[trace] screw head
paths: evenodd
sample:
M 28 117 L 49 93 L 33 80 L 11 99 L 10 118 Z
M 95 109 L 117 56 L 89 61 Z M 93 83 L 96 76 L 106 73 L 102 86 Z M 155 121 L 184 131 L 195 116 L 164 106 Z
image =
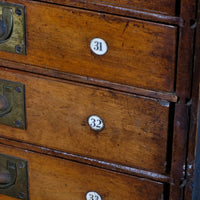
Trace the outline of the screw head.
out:
M 22 88 L 18 86 L 18 87 L 15 88 L 16 92 L 21 93 L 22 92 Z
M 22 53 L 23 48 L 22 47 L 21 45 L 17 45 L 15 48 L 16 53 Z
M 15 12 L 17 16 L 21 16 L 22 14 L 22 13 L 21 9 L 17 8 L 16 7 Z
M 19 162 L 18 165 L 18 167 L 22 169 L 23 168 L 25 167 L 25 163 L 21 162 Z
M 20 120 L 16 120 L 15 123 L 16 127 L 21 127 L 22 126 L 22 122 Z
M 20 192 L 18 195 L 18 196 L 20 199 L 24 199 L 25 195 L 23 192 Z

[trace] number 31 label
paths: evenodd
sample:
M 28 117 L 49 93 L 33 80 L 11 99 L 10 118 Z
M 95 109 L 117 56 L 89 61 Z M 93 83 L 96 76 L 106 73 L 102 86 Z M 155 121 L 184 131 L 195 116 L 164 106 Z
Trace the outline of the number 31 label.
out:
M 103 39 L 99 38 L 96 38 L 92 39 L 90 43 L 90 47 L 93 53 L 97 54 L 98 55 L 103 55 L 107 52 L 108 48 L 107 44 L 106 43 Z
M 97 131 L 101 131 L 104 127 L 104 123 L 102 119 L 98 116 L 94 115 L 91 115 L 88 119 L 88 123 L 91 129 Z
M 101 200 L 101 197 L 98 193 L 94 192 L 88 192 L 86 195 L 86 200 Z

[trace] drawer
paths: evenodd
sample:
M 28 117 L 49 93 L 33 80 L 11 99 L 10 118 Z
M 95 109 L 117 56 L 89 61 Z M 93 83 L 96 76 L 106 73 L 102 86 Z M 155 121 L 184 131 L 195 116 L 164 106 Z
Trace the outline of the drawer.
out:
M 176 42 L 177 28 L 173 26 L 121 17 L 69 8 L 65 7 L 30 1 L 16 1 L 15 2 L 24 4 L 26 8 L 27 44 L 27 54 L 26 56 L 1 52 L 0 57 L 6 59 L 51 69 L 72 74 L 90 77 L 97 79 L 148 89 L 159 91 L 165 91 L 170 92 L 174 91 L 175 64 L 176 62 Z M 90 42 L 96 38 L 103 39 L 107 46 L 107 52 L 103 55 L 97 55 L 93 53 L 90 47 Z M 93 47 L 101 49 L 99 41 L 99 47 Z
M 162 173 L 165 173 L 166 166 L 167 146 L 169 124 L 168 120 L 170 112 L 170 104 L 165 101 L 160 101 L 105 89 L 67 82 L 63 82 L 55 79 L 23 73 L 15 71 L 1 70 L 0 77 L 4 77 L 4 79 L 25 83 L 26 93 L 27 130 L 23 130 L 2 125 L 0 125 L 0 135 L 9 138 L 70 153 L 121 164 L 151 170 Z M 88 123 L 88 117 L 95 115 L 102 119 L 105 126 L 101 131 L 96 131 L 91 128 Z
M 82 200 L 86 199 L 86 194 L 91 191 L 93 191 L 99 194 L 102 200 L 120 200 L 124 199 L 145 200 L 152 200 L 161 199 L 163 195 L 163 184 L 138 178 L 120 174 L 105 170 L 96 168 L 73 162 L 40 154 L 1 145 L 0 146 L 0 152 L 6 154 L 28 160 L 29 191 L 30 199 L 37 200 Z M 0 197 L 0 199 L 7 200 L 6 196 Z
M 105 10 L 108 7 L 113 6 L 111 7 L 115 6 L 119 8 L 125 8 L 137 10 L 143 10 L 149 12 L 156 12 L 161 14 L 165 14 L 176 15 L 176 9 L 178 2 L 179 1 L 173 0 L 161 0 L 163 1 L 157 0 L 147 0 L 149 1 L 143 0 L 128 0 L 130 1 L 122 0 L 99 0 L 98 2 L 94 0 L 88 0 L 87 3 L 87 5 L 85 5 L 86 3 L 83 1 L 75 2 L 68 0 L 44 0 L 48 2 L 53 2 L 61 4 L 72 5 L 81 6 L 86 7 L 86 6 L 90 8 L 91 7 L 95 5 L 103 5 Z M 105 6 L 108 6 L 106 7 L 105 9 Z

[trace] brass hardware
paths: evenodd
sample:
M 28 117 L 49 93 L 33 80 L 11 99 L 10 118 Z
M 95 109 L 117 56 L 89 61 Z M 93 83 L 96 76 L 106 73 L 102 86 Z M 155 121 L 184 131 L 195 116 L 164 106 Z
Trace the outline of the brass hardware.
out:
M 11 182 L 11 174 L 8 172 L 0 172 L 0 186 L 3 184 L 7 184 Z
M 2 2 L 0 2 L 0 50 L 3 51 L 20 54 L 26 54 L 25 33 L 25 9 L 23 5 L 14 4 Z
M 0 95 L 0 111 L 3 111 L 7 109 L 8 107 L 8 102 L 5 96 Z
M 12 9 L 5 7 L 3 7 L 2 12 L 2 19 L 0 21 L 0 43 L 6 42 L 6 41 L 11 35 L 13 27 L 13 20 Z
M 16 198 L 27 200 L 29 199 L 28 188 L 28 165 L 27 161 L 24 160 L 19 158 L 9 156 L 2 154 L 0 154 L 0 193 L 9 196 Z
M 17 128 L 25 129 L 26 127 L 25 108 L 25 87 L 23 84 L 9 81 L 3 80 L 0 79 L 0 123 L 6 125 L 11 126 Z

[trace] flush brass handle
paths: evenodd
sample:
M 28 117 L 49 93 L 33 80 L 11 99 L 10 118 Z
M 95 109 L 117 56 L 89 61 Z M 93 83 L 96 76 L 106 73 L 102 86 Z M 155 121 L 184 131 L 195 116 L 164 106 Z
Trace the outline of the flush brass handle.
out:
M 5 189 L 9 188 L 13 185 L 14 185 L 16 181 L 17 173 L 15 163 L 14 163 L 7 161 L 7 167 L 4 169 L 3 170 L 1 166 L 0 175 L 0 189 Z
M 5 7 L 3 7 L 2 10 L 2 15 L 0 17 L 1 17 L 0 22 L 0 43 L 3 43 L 7 41 L 10 37 L 12 33 L 13 27 L 13 16 L 12 9 Z
M 13 105 L 13 94 L 12 90 L 8 87 L 6 88 L 6 86 L 2 96 L 0 93 L 0 117 L 3 117 L 4 116 L 10 112 L 11 112 Z
M 27 161 L 20 158 L 12 157 L 7 155 L 1 154 L 0 155 L 0 194 L 2 194 L 10 196 L 18 199 L 29 200 L 28 189 L 28 165 Z
M 5 171 L 7 172 L 0 172 L 0 187 L 1 189 L 6 188 L 10 185 L 12 181 L 12 177 L 9 171 Z
M 7 98 L 4 96 L 0 95 L 0 111 L 5 111 L 8 107 L 9 106 L 8 103 Z

